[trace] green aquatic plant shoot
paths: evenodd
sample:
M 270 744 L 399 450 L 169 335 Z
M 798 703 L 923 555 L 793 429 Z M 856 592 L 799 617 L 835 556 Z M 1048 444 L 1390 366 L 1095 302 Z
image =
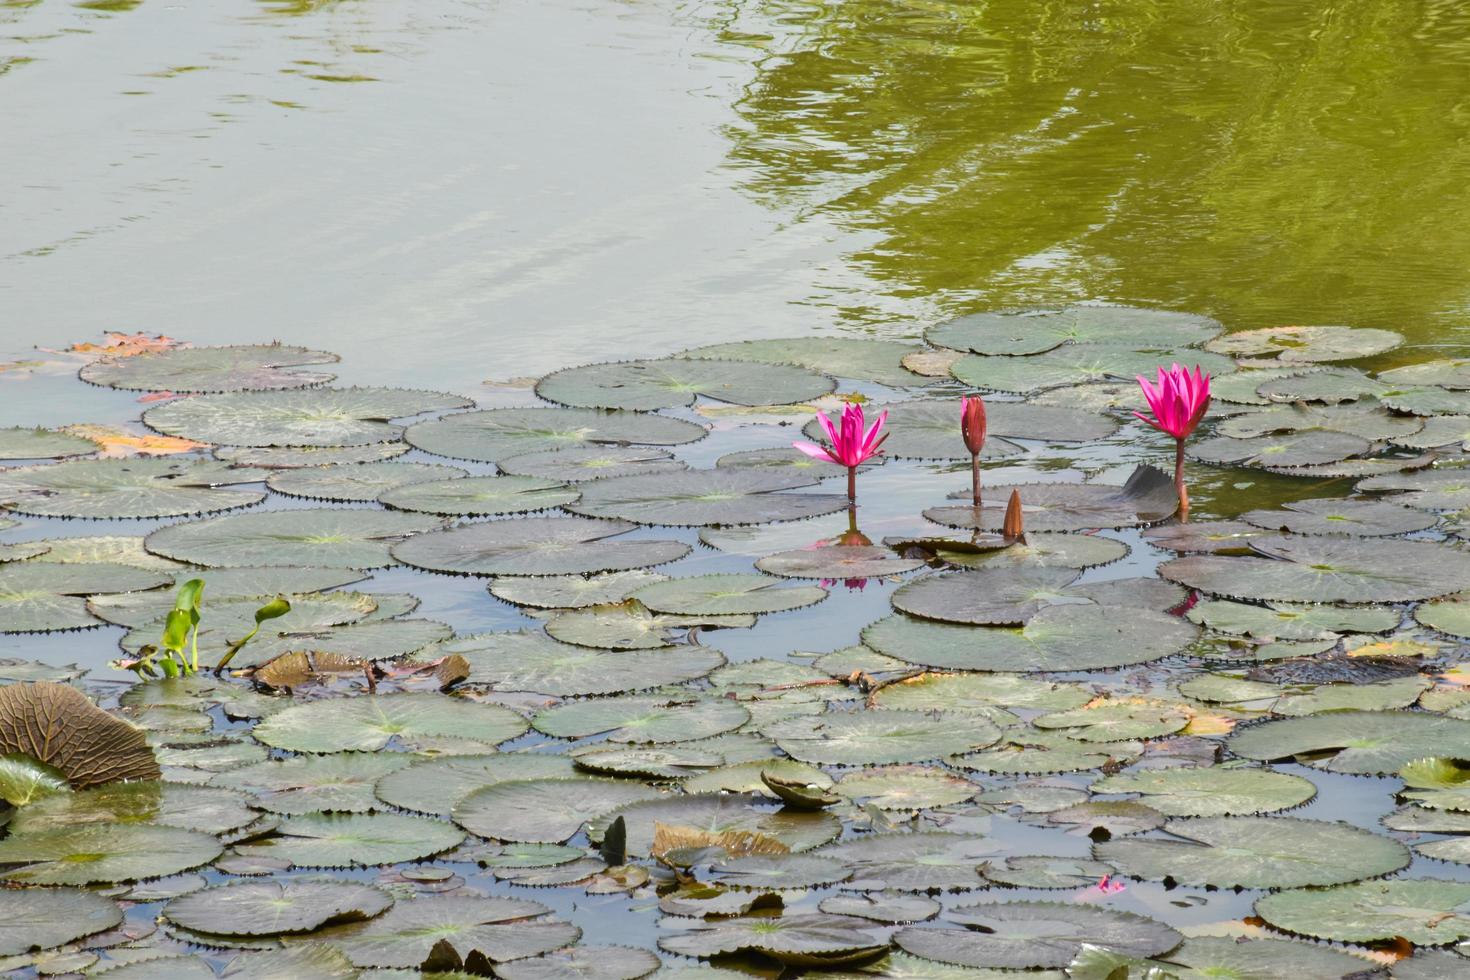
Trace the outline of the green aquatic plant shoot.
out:
M 173 607 L 166 616 L 160 643 L 143 646 L 136 657 L 114 660 L 111 665 L 115 668 L 133 670 L 142 679 L 160 677 L 173 678 L 195 674 L 199 671 L 198 638 L 202 615 L 202 599 L 205 581 L 196 577 L 180 585 Z M 281 594 L 254 612 L 254 627 L 240 639 L 229 642 L 228 649 L 215 668 L 216 676 L 244 646 L 257 635 L 263 622 L 285 615 L 291 608 L 290 602 Z

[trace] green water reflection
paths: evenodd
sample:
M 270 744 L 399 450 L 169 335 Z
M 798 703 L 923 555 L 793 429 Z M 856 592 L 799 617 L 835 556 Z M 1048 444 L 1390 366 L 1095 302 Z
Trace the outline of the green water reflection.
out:
M 767 1 L 752 8 L 732 3 L 718 29 L 723 40 L 756 52 L 758 72 L 736 105 L 740 123 L 727 129 L 742 188 L 773 207 L 817 215 L 878 236 L 852 260 L 898 296 L 934 296 L 948 312 L 1091 297 L 1208 312 L 1237 329 L 1294 321 L 1400 328 L 1418 342 L 1463 339 L 1470 277 L 1470 6 L 1456 0 L 1305 2 L 1190 0 L 1001 0 L 991 3 L 873 0 L 832 3 Z M 859 301 L 849 316 L 874 315 Z

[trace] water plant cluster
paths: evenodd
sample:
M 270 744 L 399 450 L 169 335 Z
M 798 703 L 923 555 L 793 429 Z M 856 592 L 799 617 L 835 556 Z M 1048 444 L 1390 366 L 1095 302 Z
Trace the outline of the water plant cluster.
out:
M 575 367 L 472 401 L 436 391 L 332 386 L 334 354 L 281 345 L 115 349 L 81 367 L 81 380 L 141 396 L 140 456 L 73 430 L 0 429 L 0 632 L 0 795 L 10 804 L 0 855 L 0 968 L 51 974 L 144 977 L 864 978 L 1433 977 L 1465 975 L 1470 944 L 1470 695 L 1460 649 L 1470 630 L 1470 554 L 1460 541 L 1470 500 L 1470 360 L 1408 361 L 1391 331 L 1309 326 L 1231 333 L 1201 315 L 1089 305 L 964 317 L 929 329 L 925 343 L 856 339 L 748 340 L 662 358 Z M 54 663 L 24 656 L 33 634 L 117 640 L 118 662 Z M 474 603 L 511 627 L 478 631 L 415 613 L 421 601 L 474 582 Z

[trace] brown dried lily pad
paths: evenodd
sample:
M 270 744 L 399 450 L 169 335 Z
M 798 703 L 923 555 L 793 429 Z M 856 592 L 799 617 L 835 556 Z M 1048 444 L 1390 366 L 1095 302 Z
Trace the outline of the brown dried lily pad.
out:
M 123 779 L 159 779 L 161 772 L 143 732 L 94 705 L 84 694 L 67 685 L 49 682 L 33 682 L 0 688 L 0 755 L 23 753 L 62 772 L 74 788 L 81 789 Z

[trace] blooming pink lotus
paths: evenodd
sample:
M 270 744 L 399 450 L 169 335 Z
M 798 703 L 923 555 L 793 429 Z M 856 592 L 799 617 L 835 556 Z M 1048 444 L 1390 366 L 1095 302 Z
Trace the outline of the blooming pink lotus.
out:
M 961 417 L 961 431 L 966 446 L 971 456 L 972 486 L 972 504 L 977 508 L 981 506 L 981 486 L 979 458 L 984 446 L 987 429 L 986 409 L 983 399 L 978 396 L 962 396 Z
M 1175 362 L 1169 369 L 1159 368 L 1156 385 L 1140 374 L 1137 378 L 1153 417 L 1134 412 L 1139 419 L 1176 439 L 1175 481 L 1180 503 L 1180 512 L 1187 515 L 1189 503 L 1184 481 L 1184 443 L 1199 424 L 1210 404 L 1210 376 L 1197 365 L 1192 373 Z
M 813 458 L 832 462 L 848 468 L 848 499 L 855 501 L 855 479 L 857 467 L 869 459 L 881 453 L 881 445 L 887 439 L 888 433 L 880 433 L 886 421 L 888 412 L 881 413 L 871 427 L 865 429 L 865 416 L 861 406 L 849 403 L 844 408 L 839 425 L 834 425 L 823 413 L 816 416 L 831 442 L 830 447 L 799 441 L 791 443 L 795 448 Z

